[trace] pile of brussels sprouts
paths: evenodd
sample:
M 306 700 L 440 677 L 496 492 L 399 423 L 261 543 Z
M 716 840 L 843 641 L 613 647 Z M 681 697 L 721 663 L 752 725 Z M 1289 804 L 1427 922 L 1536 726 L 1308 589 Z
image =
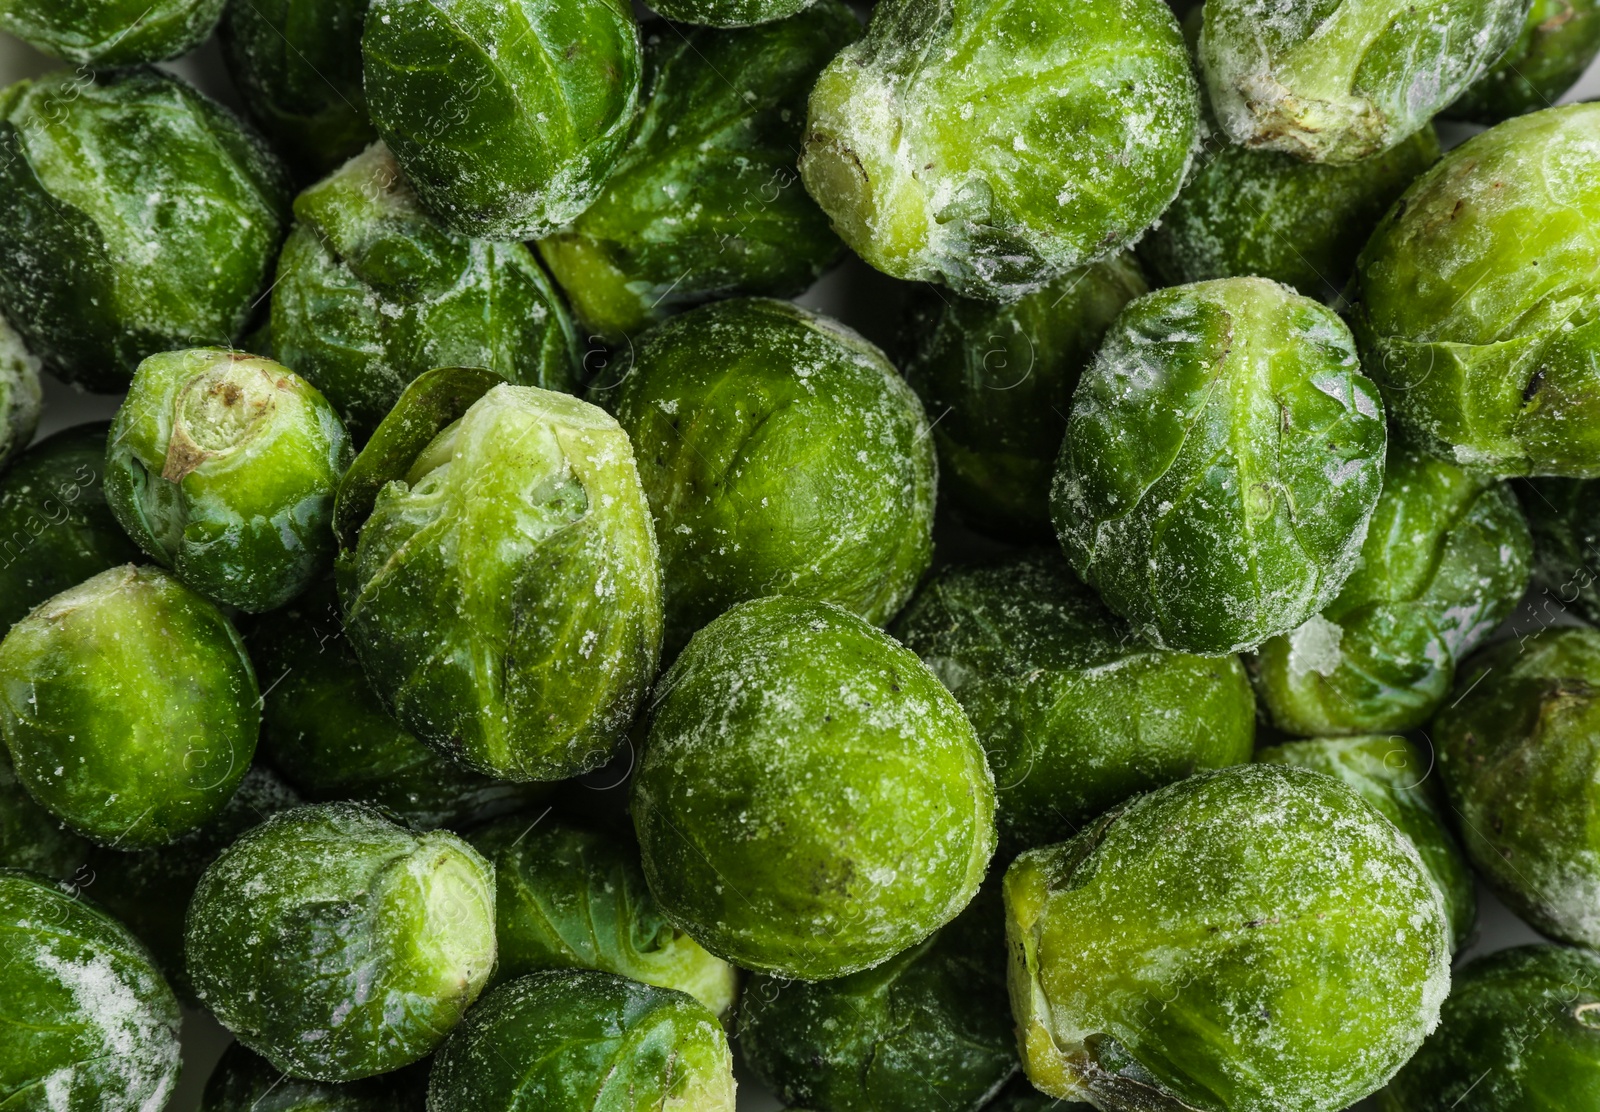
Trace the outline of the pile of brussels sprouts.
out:
M 236 1040 L 204 1087 L 208 1112 L 732 1112 L 740 1073 L 807 1112 L 1335 1112 L 1372 1095 L 1392 1112 L 1600 1111 L 1600 103 L 1553 107 L 1600 51 L 1596 0 L 884 0 L 869 12 L 821 0 L 587 0 L 0 0 L 0 28 L 68 65 L 0 93 L 0 1108 L 17 1112 L 159 1112 L 176 1090 L 183 1006 L 205 1008 Z M 1475 937 L 1477 879 L 1550 941 L 1453 966 Z M 122 399 L 114 419 L 39 439 L 42 375 Z M 850 252 L 872 340 L 792 300 Z M 156 66 L 217 36 L 242 116 Z M 1495 639 L 1533 583 L 1538 630 Z

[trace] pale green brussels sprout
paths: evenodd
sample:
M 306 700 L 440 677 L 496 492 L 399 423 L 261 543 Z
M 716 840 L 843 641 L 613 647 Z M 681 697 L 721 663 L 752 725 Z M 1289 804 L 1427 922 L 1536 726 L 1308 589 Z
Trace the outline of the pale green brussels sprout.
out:
M 1533 0 L 1517 42 L 1444 114 L 1452 117 L 1492 123 L 1549 107 L 1567 93 L 1582 77 L 1600 51 L 1600 5 L 1594 0 Z
M 10 324 L 0 315 L 0 469 L 7 464 L 27 447 L 37 428 L 42 399 L 41 383 L 39 379 L 40 361 L 31 354 Z
M 173 58 L 196 47 L 211 33 L 221 14 L 225 0 L 7 0 L 0 8 L 0 28 L 47 54 L 76 63 L 105 67 L 127 66 Z
M 237 1042 L 226 1050 L 207 1082 L 198 1112 L 423 1112 L 426 1088 L 426 1064 L 361 1081 L 341 1083 L 310 1081 L 289 1076 Z
M 1532 582 L 1544 597 L 1537 604 L 1547 617 L 1570 609 L 1590 624 L 1600 624 L 1600 485 L 1591 480 L 1549 478 L 1524 481 L 1518 484 L 1521 502 L 1531 528 L 1534 554 Z
M 58 819 L 34 801 L 17 779 L 7 751 L 0 745 L 0 868 L 25 870 L 58 880 L 72 878 L 88 858 L 91 844 L 74 834 Z
M 790 18 L 816 4 L 819 0 L 651 0 L 650 7 L 659 14 L 671 20 L 722 28 L 740 28 Z

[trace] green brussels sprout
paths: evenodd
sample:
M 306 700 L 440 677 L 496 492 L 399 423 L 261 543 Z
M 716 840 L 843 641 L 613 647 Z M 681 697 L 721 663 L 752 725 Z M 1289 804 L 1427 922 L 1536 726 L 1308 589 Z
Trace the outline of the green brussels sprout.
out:
M 1379 392 L 1362 373 L 1350 332 L 1331 310 L 1265 279 L 1235 278 L 1159 290 L 1129 305 L 1078 384 L 1050 499 L 1058 535 L 1075 571 L 1155 646 L 1218 656 L 1251 648 L 1297 627 L 1332 601 L 1355 566 L 1382 486 L 1386 433 Z
M 1600 272 L 1594 265 L 1594 228 L 1600 221 L 1600 150 L 1593 141 L 1600 124 L 1600 103 L 1548 110 L 1506 122 L 1464 143 L 1414 183 L 1379 226 L 1361 253 L 1353 286 L 1352 326 L 1362 347 L 1365 365 L 1379 384 L 1394 420 L 1433 453 L 1470 468 L 1500 475 L 1600 476 Z
M 735 1088 L 727 1039 L 717 1018 L 688 995 L 597 971 L 548 971 L 531 974 L 492 990 L 439 1051 L 430 1074 L 427 1106 L 430 1112 L 481 1112 L 486 1109 L 538 1109 L 542 1112 L 582 1112 L 603 1107 L 608 1112 L 733 1112 Z
M 1410 730 L 1424 725 L 1449 694 L 1458 663 L 1512 613 L 1528 585 L 1532 539 L 1510 486 L 1398 445 L 1390 450 L 1383 488 L 1356 567 L 1337 597 L 1322 611 L 1291 632 L 1266 642 L 1251 663 L 1266 715 L 1278 729 L 1292 735 L 1331 735 Z
M 469 840 L 495 866 L 498 961 L 497 982 L 548 969 L 596 969 L 689 994 L 719 1017 L 732 1011 L 737 989 L 737 971 L 670 924 L 647 886 L 632 837 L 614 837 L 562 824 L 507 818 L 476 831 Z
M 166 60 L 187 52 L 203 43 L 218 22 L 225 0 L 8 0 L 0 9 L 0 28 L 46 54 L 76 63 L 109 68 Z
M 999 305 L 945 295 L 928 286 L 916 299 L 905 328 L 905 377 L 936 420 L 932 427 L 940 467 L 941 499 L 968 527 L 1006 539 L 1053 539 L 1048 502 L 1049 486 L 1066 428 L 1072 392 L 1118 314 L 1131 301 L 1149 291 L 1143 274 L 1131 255 L 1121 254 L 1066 274 L 1017 302 Z
M 364 81 L 372 118 L 429 211 L 457 234 L 496 240 L 537 239 L 571 222 L 596 198 L 626 144 L 636 117 L 642 67 L 640 36 L 630 6 L 622 0 L 574 0 L 561 4 L 522 0 L 372 0 L 363 35 Z
M 179 1074 L 179 1009 L 176 999 L 133 935 L 103 912 L 61 890 L 53 882 L 18 871 L 0 869 L 0 950 L 7 958 L 0 970 L 0 1104 L 24 1112 L 142 1112 L 165 1107 Z
M 4 466 L 28 446 L 36 431 L 42 403 L 42 391 L 39 377 L 40 361 L 31 354 L 5 318 L 0 315 L 0 468 Z
M 1548 107 L 1573 88 L 1600 52 L 1600 5 L 1594 0 L 1534 0 L 1517 40 L 1504 56 L 1451 106 L 1445 114 L 1457 118 L 1493 123 Z
M 1017 1075 L 1006 1085 L 992 1102 L 984 1107 L 984 1112 L 1095 1112 L 1093 1106 L 1085 1103 L 1066 1101 L 1048 1095 L 1035 1088 L 1023 1075 Z
M 1199 769 L 1249 763 L 1254 745 L 1256 708 L 1248 677 L 1238 657 L 1202 657 L 1159 650 L 1140 643 L 1071 573 L 1058 553 L 1031 553 L 989 566 L 947 568 L 936 574 L 890 630 L 948 686 L 971 720 L 997 780 L 997 816 L 1002 847 L 1011 853 L 1071 836 L 1086 822 L 1133 795 L 1182 779 Z
M 399 1069 L 432 1053 L 483 989 L 495 962 L 494 881 L 491 866 L 464 841 L 445 831 L 418 833 L 390 822 L 377 810 L 358 804 L 310 805 L 275 814 L 237 840 L 203 873 L 187 913 L 185 946 L 188 971 L 200 999 L 238 1039 L 284 1072 L 316 1081 L 351 1081 Z
M 199 1112 L 423 1112 L 426 1087 L 425 1066 L 414 1067 L 370 1079 L 342 1084 L 298 1079 L 288 1076 L 238 1043 L 233 1043 L 223 1055 L 206 1084 Z
M 1079 3 L 884 0 L 876 6 L 865 39 L 845 49 L 819 79 L 810 99 L 808 133 L 800 164 L 803 180 L 847 244 L 871 265 L 895 277 L 943 282 L 963 296 L 1006 301 L 1033 291 L 1067 270 L 1086 265 L 1131 244 L 1175 198 L 1188 168 L 1199 130 L 1199 95 L 1176 19 L 1162 0 L 1085 0 Z
M 1600 624 L 1600 513 L 1600 485 L 1586 480 L 1550 478 L 1519 482 L 1520 501 L 1526 513 L 1533 537 L 1533 583 L 1545 596 L 1542 607 L 1559 612 L 1571 609 L 1590 624 Z
M 281 607 L 331 568 L 335 547 L 331 523 L 334 490 L 353 456 L 348 434 L 330 405 L 314 387 L 277 362 L 223 349 L 198 349 L 156 355 L 142 361 L 113 424 L 107 453 L 105 497 L 115 517 L 145 552 L 208 598 L 252 613 Z
M 1433 1029 L 1449 985 L 1450 934 L 1442 898 L 1410 842 L 1382 814 L 1332 777 L 1298 768 L 1259 764 L 1203 773 L 1147 795 L 1102 818 L 1071 841 L 1019 856 L 1005 876 L 1012 997 L 1026 1075 L 1046 1093 L 1117 1109 L 1187 1109 L 1202 1112 L 1335 1112 L 1382 1086 Z
M 270 275 L 288 214 L 289 198 L 285 173 L 263 142 L 221 107 L 178 79 L 145 68 L 93 79 L 62 72 L 0 90 L 0 301 L 11 324 L 46 370 L 70 382 L 103 392 L 124 391 L 137 365 L 152 352 L 233 341 L 242 331 Z
M 56 818 L 34 801 L 17 779 L 6 750 L 0 745 L 0 869 L 25 870 L 58 880 L 72 879 L 88 858 L 90 844 L 70 831 Z
M 109 570 L 45 602 L 11 628 L 0 646 L 0 726 L 19 780 L 36 800 L 89 840 L 130 850 L 164 845 L 220 814 L 250 765 L 258 737 L 259 699 L 255 675 L 237 632 L 216 607 L 160 569 L 127 565 Z
M 806 980 L 823 980 L 867 969 L 912 946 L 955 917 L 975 895 L 995 848 L 993 779 L 973 730 L 957 703 L 916 656 L 853 614 L 831 605 L 781 596 L 738 605 L 698 632 L 653 694 L 653 724 L 633 783 L 633 813 L 649 884 L 666 916 L 711 952 L 747 969 Z
M 820 0 L 651 0 L 649 6 L 659 14 L 671 20 L 720 28 L 741 28 L 789 18 L 805 11 Z
M 298 222 L 283 250 L 272 305 L 272 341 L 276 357 L 318 386 L 358 437 L 371 432 L 391 410 L 404 389 L 419 373 L 436 367 L 473 366 L 493 370 L 512 383 L 570 392 L 575 389 L 580 360 L 578 340 L 566 308 L 527 246 L 466 239 L 445 231 L 425 215 L 388 149 L 378 143 L 295 201 Z
M 681 308 L 729 294 L 794 295 L 809 286 L 841 253 L 842 245 L 794 172 L 795 153 L 803 138 L 805 99 L 820 70 L 861 32 L 854 14 L 840 0 L 821 0 L 798 16 L 755 29 L 724 32 L 700 28 L 658 30 L 645 41 L 645 106 L 633 137 L 596 201 L 568 227 L 539 243 L 539 252 L 570 299 L 583 327 L 614 344 Z
M 833 602 L 881 626 L 900 609 L 931 562 L 936 464 L 925 415 L 916 397 L 878 349 L 848 328 L 786 302 L 745 298 L 707 305 L 666 322 L 644 338 L 616 396 L 615 413 L 634 445 L 662 551 L 669 652 L 686 642 L 690 634 L 737 602 L 774 594 Z

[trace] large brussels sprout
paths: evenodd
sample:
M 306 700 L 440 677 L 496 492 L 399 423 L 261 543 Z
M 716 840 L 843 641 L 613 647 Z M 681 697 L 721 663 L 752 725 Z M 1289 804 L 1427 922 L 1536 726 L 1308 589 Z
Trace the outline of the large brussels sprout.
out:
M 1353 286 L 1352 325 L 1362 346 L 1365 366 L 1381 386 L 1392 417 L 1434 453 L 1464 466 L 1499 475 L 1600 476 L 1600 270 L 1594 266 L 1594 228 L 1600 220 L 1600 103 L 1553 109 L 1503 123 L 1452 151 L 1409 189 L 1380 225 L 1361 253 Z
M 1198 94 L 1177 20 L 1161 0 L 1094 0 L 1065 4 L 1026 0 L 880 0 L 864 39 L 843 51 L 820 78 L 811 96 L 807 138 L 800 164 L 804 182 L 848 245 L 870 264 L 898 278 L 942 281 L 964 296 L 1008 300 L 1130 244 L 1161 214 L 1184 180 L 1198 132 Z
M 905 326 L 906 377 L 934 419 L 933 437 L 939 459 L 942 501 L 972 528 L 1008 539 L 1051 539 L 1048 497 L 1051 478 L 1066 428 L 1073 390 L 1115 318 L 1131 300 L 1149 291 L 1143 275 L 1133 257 L 1123 254 L 1063 275 L 1040 290 L 1008 305 L 954 297 L 927 286 L 917 297 Z
M 449 832 L 418 833 L 390 822 L 372 807 L 328 803 L 279 812 L 241 837 L 205 871 L 188 909 L 185 946 L 188 971 L 200 999 L 239 1040 L 287 1073 L 314 1080 L 349 1081 L 385 1073 L 419 1060 L 435 1049 L 485 987 L 495 960 L 493 868 L 466 843 Z
M 993 780 L 975 735 L 959 706 L 915 655 L 860 619 L 832 605 L 773 596 L 737 606 L 698 632 L 656 690 L 650 735 L 633 784 L 633 812 L 649 884 L 666 915 L 710 951 L 746 969 L 821 981 L 871 967 L 922 940 L 964 908 L 976 892 L 995 847 Z
M 36 430 L 41 409 L 42 393 L 39 377 L 40 361 L 29 352 L 15 331 L 4 318 L 0 316 L 0 468 L 4 466 L 28 446 Z
M 1159 290 L 1128 306 L 1078 385 L 1051 496 L 1056 529 L 1075 571 L 1155 645 L 1183 651 L 1222 655 L 1250 648 L 1296 627 L 1331 602 L 1354 567 L 1382 486 L 1386 433 L 1379 393 L 1362 372 L 1349 331 L 1332 311 L 1269 280 L 1237 278 Z
M 1532 582 L 1545 596 L 1540 605 L 1545 610 L 1558 612 L 1570 608 L 1590 624 L 1600 624 L 1600 485 L 1592 481 L 1554 478 L 1530 480 L 1519 484 L 1520 500 L 1531 527 L 1534 553 Z
M 1600 7 L 1595 0 L 1534 0 L 1515 44 L 1445 113 L 1450 116 L 1491 123 L 1549 107 L 1577 83 L 1600 51 Z
M 426 1087 L 425 1066 L 418 1066 L 366 1080 L 344 1083 L 311 1081 L 290 1077 L 239 1043 L 233 1043 L 223 1055 L 206 1084 L 199 1112 L 423 1112 Z
M 427 369 L 454 366 L 484 367 L 517 384 L 569 391 L 574 388 L 580 360 L 578 341 L 566 308 L 527 246 L 467 239 L 443 230 L 420 209 L 415 195 L 386 147 L 375 145 L 295 200 L 296 226 L 283 250 L 272 305 L 273 355 L 319 387 L 358 437 L 369 433 L 387 415 L 408 383 Z
M 125 66 L 173 58 L 196 47 L 211 33 L 221 14 L 225 0 L 7 0 L 0 8 L 0 28 L 47 54 L 77 63 L 102 67 Z
M 71 879 L 88 857 L 90 844 L 67 829 L 62 822 L 36 803 L 17 780 L 7 751 L 0 745 L 0 869 L 21 869 L 59 880 Z
M 176 1084 L 179 1070 L 179 1004 L 139 943 L 122 926 L 96 908 L 65 893 L 51 881 L 13 870 L 0 869 L 0 952 L 7 957 L 0 969 L 0 1105 L 23 1112 L 143 1112 L 164 1107 Z
M 1177 1108 L 1213 1112 L 1335 1112 L 1382 1086 L 1433 1029 L 1449 985 L 1450 934 L 1442 898 L 1411 844 L 1385 817 L 1344 784 L 1309 770 L 1261 764 L 1204 773 L 1142 797 L 1099 820 L 1070 842 L 1029 852 L 1014 863 L 1005 877 L 1012 997 L 1026 1073 L 1047 1093 L 1112 1109 Z
M 737 602 L 778 593 L 835 603 L 881 626 L 902 606 L 931 562 L 936 463 L 922 406 L 878 349 L 842 325 L 785 302 L 747 299 L 713 303 L 670 320 L 644 339 L 616 397 L 617 419 L 634 444 L 662 551 L 669 648 L 681 647 L 691 633 Z
M 1289 633 L 1264 643 L 1252 663 L 1257 687 L 1272 724 L 1290 735 L 1331 735 L 1410 730 L 1424 725 L 1449 694 L 1458 663 L 1512 613 L 1528 584 L 1531 538 L 1515 496 L 1506 484 L 1396 445 L 1390 451 L 1382 492 L 1356 568 L 1337 597 L 1323 611 Z
M 816 4 L 819 0 L 651 0 L 649 6 L 658 13 L 672 20 L 724 28 L 738 28 L 767 23 L 793 16 Z
M 584 1112 L 599 1108 L 621 1112 L 733 1112 L 735 1088 L 727 1039 L 717 1018 L 688 995 L 597 971 L 549 971 L 532 974 L 492 990 L 444 1045 L 431 1069 L 427 1104 L 430 1112 L 481 1112 L 485 1109 L 538 1109 L 542 1112 Z
M 237 632 L 217 608 L 160 569 L 129 566 L 111 569 L 45 602 L 13 626 L 0 646 L 0 726 L 18 778 L 32 796 L 85 838 L 129 850 L 163 845 L 210 820 L 223 809 L 251 763 L 260 723 L 255 675 Z
M 267 282 L 288 215 L 289 199 L 284 171 L 264 144 L 224 109 L 181 81 L 151 69 L 91 78 L 65 73 L 17 83 L 0 92 L 0 309 L 47 371 L 91 389 L 113 392 L 124 390 L 137 364 L 152 353 L 238 337 Z
M 635 119 L 642 67 L 639 33 L 629 4 L 616 0 L 372 0 L 363 32 L 364 80 L 372 118 L 431 213 L 458 234 L 500 240 L 537 239 L 571 222 L 596 198 L 627 141 Z
M 890 630 L 948 686 L 970 718 L 996 777 L 998 822 L 1003 849 L 1013 852 L 1067 838 L 1089 820 L 1131 796 L 1183 778 L 1198 770 L 1250 762 L 1255 736 L 1255 700 L 1244 667 L 1237 657 L 1201 657 L 1155 649 L 1138 641 L 1072 574 L 1058 554 L 1024 554 L 990 566 L 945 568 L 931 580 Z

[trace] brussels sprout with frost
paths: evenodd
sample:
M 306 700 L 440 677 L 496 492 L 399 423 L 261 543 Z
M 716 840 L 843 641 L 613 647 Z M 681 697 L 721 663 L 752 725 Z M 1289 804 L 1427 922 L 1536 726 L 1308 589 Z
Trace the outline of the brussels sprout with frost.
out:
M 188 52 L 207 38 L 219 20 L 225 0 L 9 0 L 0 10 L 0 28 L 44 53 L 78 64 L 109 68 L 165 60 Z
M 1446 116 L 1492 123 L 1551 106 L 1580 80 L 1600 50 L 1600 6 L 1593 0 L 1534 0 L 1517 40 L 1501 59 L 1447 110 Z
M 66 828 L 62 822 L 36 803 L 17 779 L 6 750 L 0 745 L 0 869 L 20 869 L 59 880 L 72 877 L 89 856 L 89 844 Z
M 495 959 L 493 867 L 466 843 L 449 832 L 418 833 L 388 821 L 376 809 L 349 803 L 307 806 L 278 813 L 240 838 L 204 872 L 187 913 L 185 943 L 187 969 L 200 999 L 241 1042 L 287 1073 L 314 1080 L 349 1081 L 389 1072 L 425 1057 L 437 1047 L 486 985 Z
M 1600 219 L 1600 103 L 1548 110 L 1508 121 L 1458 147 L 1413 185 L 1379 226 L 1361 254 L 1353 287 L 1352 325 L 1363 349 L 1364 365 L 1382 388 L 1391 416 L 1435 454 L 1476 470 L 1501 475 L 1600 476 L 1600 270 L 1594 266 L 1594 229 Z
M 1159 290 L 1128 306 L 1078 385 L 1051 496 L 1055 527 L 1075 571 L 1154 645 L 1188 652 L 1226 654 L 1248 649 L 1296 627 L 1331 602 L 1354 567 L 1381 488 L 1386 435 L 1379 393 L 1361 371 L 1350 332 L 1330 310 L 1265 279 L 1236 278 Z
M 633 785 L 633 813 L 650 887 L 668 918 L 711 952 L 749 970 L 820 981 L 868 968 L 915 944 L 953 918 L 975 895 L 994 849 L 994 787 L 982 750 L 960 707 L 919 659 L 880 631 L 833 605 L 773 596 L 734 607 L 698 633 L 656 689 L 650 733 Z
M 1320 773 L 1272 765 L 1253 765 L 1204 773 L 1146 795 L 1099 820 L 1070 842 L 1031 851 L 1018 858 L 1005 877 L 1012 997 L 1026 1074 L 1044 1092 L 1109 1108 L 1179 1108 L 1215 1112 L 1336 1112 L 1380 1087 L 1432 1031 L 1449 986 L 1450 934 L 1442 898 L 1410 842 L 1380 813 L 1347 787 Z
M 1600 484 L 1587 480 L 1553 478 L 1530 480 L 1519 484 L 1520 500 L 1531 527 L 1533 542 L 1533 583 L 1543 596 L 1538 604 L 1543 611 L 1558 613 L 1569 608 L 1590 624 L 1600 624 Z
M 426 1086 L 426 1064 L 366 1080 L 344 1083 L 310 1081 L 291 1077 L 236 1042 L 226 1050 L 207 1082 L 199 1112 L 423 1112 Z
M 0 317 L 0 468 L 5 465 L 27 447 L 36 430 L 41 408 L 42 395 L 39 377 L 40 361 L 31 354 L 4 317 Z
M 1335 600 L 1295 630 L 1266 642 L 1252 662 L 1257 688 L 1272 723 L 1290 735 L 1331 735 L 1410 730 L 1424 725 L 1449 694 L 1457 664 L 1512 613 L 1528 584 L 1531 543 L 1525 519 L 1508 485 L 1396 445 L 1390 451 L 1382 492 L 1355 570 Z
M 132 850 L 166 844 L 221 813 L 251 763 L 259 727 L 258 692 L 252 667 L 237 633 L 217 608 L 160 569 L 125 566 L 106 571 L 40 605 L 0 641 L 0 726 L 18 778 L 31 795 L 78 833 L 98 843 Z
M 0 297 L 7 319 L 45 369 L 68 381 L 104 392 L 122 391 L 139 363 L 153 352 L 232 341 L 242 332 L 267 283 L 287 219 L 289 199 L 284 171 L 264 143 L 224 109 L 179 80 L 148 68 L 94 79 L 62 72 L 0 90 Z
M 1255 734 L 1255 700 L 1242 663 L 1235 657 L 1201 657 L 1155 649 L 1138 641 L 1071 573 L 1059 555 L 1038 552 L 989 566 L 944 568 L 924 588 L 891 629 L 951 690 L 973 723 L 996 778 L 998 823 L 1003 847 L 1012 852 L 1069 837 L 1087 821 L 1129 797 L 1207 769 L 1250 762 Z
M 964 296 L 1003 301 L 1031 292 L 1068 269 L 1086 265 L 1134 242 L 1179 192 L 1198 133 L 1198 95 L 1176 19 L 1161 0 L 1091 0 L 1065 5 L 1028 0 L 881 0 L 863 39 L 840 53 L 811 93 L 807 137 L 800 164 L 805 184 L 848 245 L 870 264 L 895 277 L 942 282 Z

